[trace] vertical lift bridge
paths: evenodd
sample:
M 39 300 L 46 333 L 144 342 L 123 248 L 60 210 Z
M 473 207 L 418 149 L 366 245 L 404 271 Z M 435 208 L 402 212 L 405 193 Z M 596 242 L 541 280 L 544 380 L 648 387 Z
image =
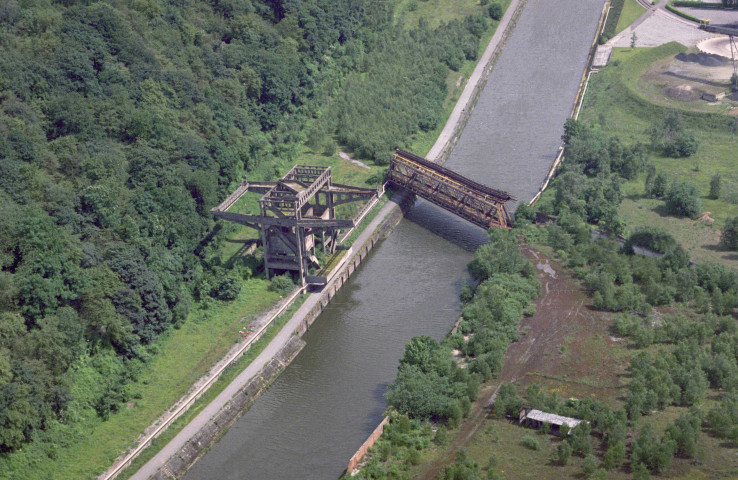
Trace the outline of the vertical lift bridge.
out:
M 210 210 L 215 217 L 244 225 L 260 230 L 264 252 L 264 264 L 267 278 L 283 271 L 297 272 L 302 284 L 307 284 L 310 267 L 320 268 L 320 264 L 315 254 L 318 238 L 324 254 L 335 253 L 341 229 L 353 229 L 377 201 L 380 191 L 375 189 L 355 187 L 332 183 L 330 167 L 296 165 L 286 175 L 276 182 L 243 182 L 224 202 Z M 259 201 L 260 215 L 255 215 L 232 212 L 228 210 L 249 191 L 264 194 Z M 367 201 L 354 218 L 344 219 L 336 218 L 336 206 L 357 201 Z
M 377 201 L 383 190 L 355 187 L 332 183 L 330 167 L 296 165 L 286 175 L 276 182 L 243 182 L 226 200 L 210 211 L 215 217 L 248 226 L 260 231 L 264 253 L 264 265 L 267 277 L 283 271 L 297 272 L 303 286 L 307 283 L 325 284 L 323 277 L 309 275 L 310 267 L 321 268 L 320 263 L 315 253 L 318 240 L 324 253 L 331 254 L 336 250 L 341 229 L 352 229 L 360 222 Z M 392 158 L 387 175 L 387 181 L 435 204 L 483 228 L 509 228 L 511 220 L 504 203 L 514 199 L 510 194 L 480 184 L 414 154 L 398 149 Z M 228 211 L 232 206 L 249 191 L 264 194 L 259 201 L 260 215 L 247 214 Z M 336 206 L 357 201 L 366 201 L 354 218 L 344 219 L 336 217 Z

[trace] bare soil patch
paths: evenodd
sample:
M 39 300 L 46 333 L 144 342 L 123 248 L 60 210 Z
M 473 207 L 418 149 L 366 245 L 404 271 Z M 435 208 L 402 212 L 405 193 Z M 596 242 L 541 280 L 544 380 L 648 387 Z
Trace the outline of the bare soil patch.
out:
M 618 338 L 613 336 L 609 329 L 613 314 L 595 310 L 588 296 L 565 268 L 542 253 L 527 245 L 522 247 L 526 256 L 539 267 L 539 278 L 545 291 L 536 304 L 537 313 L 521 322 L 521 328 L 528 333 L 511 345 L 507 352 L 500 380 L 504 382 L 517 382 L 522 387 L 532 383 L 538 383 L 567 397 L 580 397 L 584 395 L 593 395 L 613 405 L 617 404 L 621 387 L 621 376 L 625 371 L 629 355 Z
M 623 379 L 630 355 L 625 342 L 608 330 L 613 314 L 594 310 L 588 296 L 562 265 L 527 245 L 522 245 L 523 254 L 537 266 L 539 280 L 543 283 L 543 294 L 536 304 L 537 314 L 522 320 L 520 329 L 527 332 L 520 340 L 510 345 L 505 357 L 505 363 L 499 378 L 482 388 L 479 398 L 473 405 L 471 414 L 460 427 L 459 432 L 446 452 L 429 463 L 416 478 L 431 480 L 447 465 L 454 462 L 457 449 L 468 444 L 490 413 L 489 403 L 501 383 L 515 382 L 522 388 L 531 383 L 543 385 L 548 391 L 555 390 L 563 397 L 578 397 L 591 396 L 615 406 L 619 405 L 623 390 Z
M 738 106 L 737 101 L 730 96 L 730 78 L 732 74 L 732 64 L 729 59 L 717 54 L 702 52 L 695 49 L 652 64 L 642 75 L 640 84 L 643 92 L 657 103 L 681 104 L 691 109 L 715 111 L 715 105 Z M 706 102 L 701 100 L 703 94 L 715 95 L 719 101 Z

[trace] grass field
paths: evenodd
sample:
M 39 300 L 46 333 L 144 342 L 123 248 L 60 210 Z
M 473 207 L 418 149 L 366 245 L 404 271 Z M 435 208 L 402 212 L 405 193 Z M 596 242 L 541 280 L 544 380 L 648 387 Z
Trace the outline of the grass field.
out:
M 738 139 L 733 132 L 736 117 L 723 113 L 735 107 L 727 104 L 713 106 L 701 100 L 681 101 L 664 94 L 667 76 L 655 73 L 654 68 L 673 61 L 674 56 L 686 51 L 685 47 L 672 43 L 656 48 L 614 49 L 611 64 L 592 77 L 585 98 L 580 120 L 617 136 L 626 143 L 641 142 L 649 144 L 647 129 L 657 122 L 670 110 L 680 112 L 688 130 L 696 136 L 700 143 L 697 153 L 688 159 L 664 157 L 649 151 L 649 161 L 660 171 L 675 179 L 686 180 L 695 184 L 701 193 L 702 210 L 710 213 L 715 223 L 707 223 L 672 216 L 667 213 L 662 200 L 646 198 L 644 194 L 645 174 L 621 185 L 626 198 L 619 207 L 629 230 L 642 225 L 656 225 L 666 228 L 688 250 L 693 261 L 715 261 L 738 269 L 738 253 L 721 250 L 719 246 L 720 229 L 727 217 L 738 214 L 738 172 L 735 167 L 738 160 Z M 708 198 L 710 179 L 717 173 L 722 177 L 722 196 L 716 200 Z M 542 204 L 552 201 L 554 188 L 545 193 Z
M 647 10 L 635 0 L 626 0 L 615 28 L 615 34 L 622 32 L 644 13 Z

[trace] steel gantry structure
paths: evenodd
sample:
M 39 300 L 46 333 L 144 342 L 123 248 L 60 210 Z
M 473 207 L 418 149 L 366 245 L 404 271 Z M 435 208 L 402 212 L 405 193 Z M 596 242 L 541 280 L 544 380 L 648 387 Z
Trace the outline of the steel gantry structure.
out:
M 699 28 L 708 32 L 720 34 L 728 36 L 731 49 L 731 57 L 733 69 L 733 77 L 731 80 L 738 78 L 738 66 L 736 63 L 736 55 L 738 52 L 738 47 L 736 44 L 735 37 L 738 36 L 738 26 L 732 25 L 710 25 L 706 23 L 701 23 Z
M 340 230 L 353 228 L 360 222 L 379 196 L 379 190 L 332 183 L 331 167 L 296 165 L 277 182 L 249 182 L 245 180 L 227 199 L 210 211 L 215 217 L 248 226 L 261 231 L 261 239 L 264 250 L 264 267 L 268 279 L 277 272 L 288 271 L 297 272 L 303 286 L 307 284 L 309 268 L 321 266 L 316 254 L 316 245 L 319 239 L 323 253 L 330 254 L 336 250 Z M 227 211 L 249 191 L 263 194 L 259 201 L 260 211 L 258 215 Z M 367 202 L 353 218 L 344 219 L 336 217 L 336 206 L 357 201 Z
M 504 203 L 514 200 L 513 196 L 503 191 L 494 189 L 478 183 L 410 152 L 397 149 L 390 163 L 387 180 L 392 184 L 405 189 L 485 229 L 494 227 L 509 228 L 511 220 Z

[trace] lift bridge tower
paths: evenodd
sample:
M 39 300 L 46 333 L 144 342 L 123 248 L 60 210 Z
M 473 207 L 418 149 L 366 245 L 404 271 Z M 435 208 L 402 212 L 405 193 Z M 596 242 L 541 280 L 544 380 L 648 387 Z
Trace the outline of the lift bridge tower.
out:
M 277 182 L 249 182 L 245 180 L 226 200 L 210 211 L 215 217 L 244 225 L 259 230 L 264 251 L 264 266 L 267 278 L 285 271 L 296 272 L 302 285 L 321 282 L 308 274 L 310 267 L 321 268 L 320 262 L 316 256 L 316 247 L 319 239 L 321 250 L 327 255 L 335 252 L 342 232 L 355 228 L 361 221 L 382 194 L 382 190 L 341 185 L 332 182 L 330 167 L 296 165 Z M 263 194 L 259 201 L 260 211 L 259 215 L 230 212 L 230 208 L 249 191 Z M 353 218 L 342 219 L 336 217 L 336 206 L 358 201 L 366 202 Z

